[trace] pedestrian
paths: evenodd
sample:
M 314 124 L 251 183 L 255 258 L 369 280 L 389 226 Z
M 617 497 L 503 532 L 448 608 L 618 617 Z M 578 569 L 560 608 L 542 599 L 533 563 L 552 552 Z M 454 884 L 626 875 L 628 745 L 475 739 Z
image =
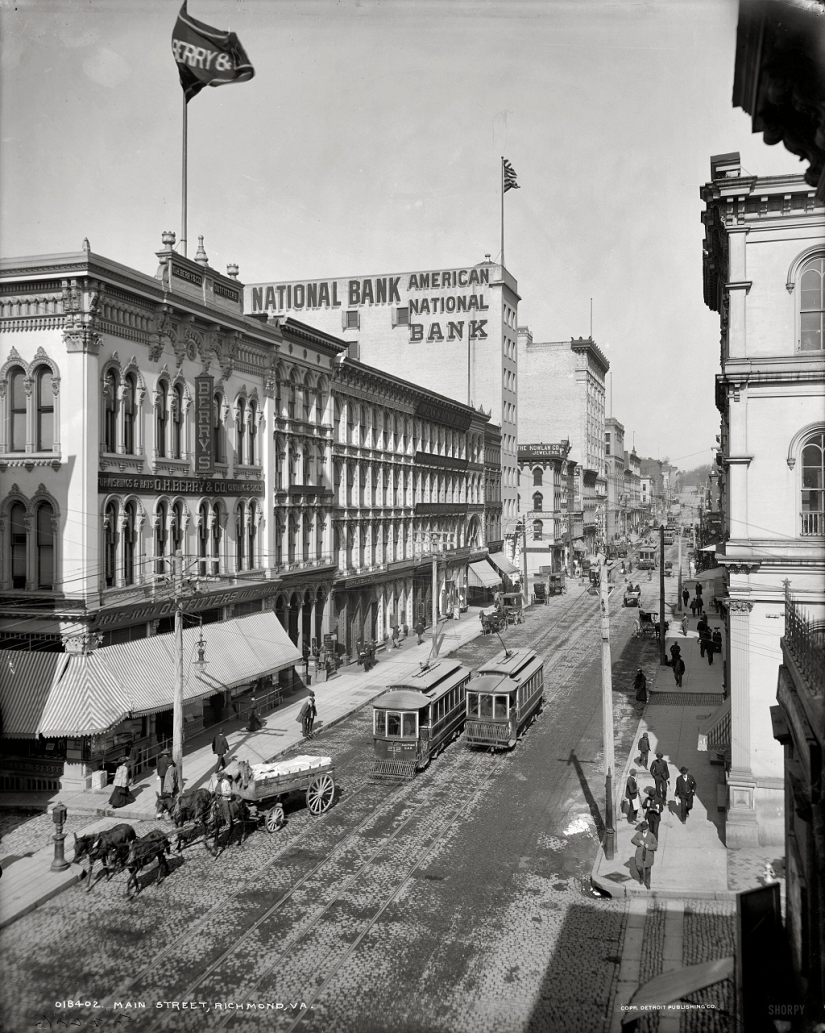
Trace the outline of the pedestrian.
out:
M 694 597 L 690 603 L 691 614 L 695 619 L 697 607 L 699 605 L 697 597 Z
M 262 722 L 259 715 L 256 698 L 253 696 L 250 700 L 250 713 L 247 728 L 248 732 L 257 732 L 262 726 Z
M 416 624 L 414 628 L 417 638 L 417 645 L 421 645 L 423 642 L 423 637 L 425 629 L 423 622 L 419 619 Z M 479 615 L 481 616 L 482 624 L 483 626 L 483 615 Z
M 654 787 L 648 786 L 645 790 L 645 796 L 642 803 L 643 817 L 647 822 L 652 833 L 658 839 L 658 831 L 664 806 Z
M 656 837 L 650 830 L 648 823 L 643 821 L 639 825 L 636 833 L 631 840 L 632 845 L 636 846 L 635 859 L 636 868 L 639 875 L 639 880 L 646 888 L 650 890 L 651 872 L 654 860 L 654 852 L 658 847 L 658 841 Z
M 682 592 L 683 608 L 687 609 L 689 602 L 690 598 L 690 594 L 689 590 L 685 587 Z
M 128 762 L 130 777 L 133 781 L 140 763 L 140 756 L 141 750 L 136 739 L 132 743 L 128 757 Z
M 640 753 L 640 764 L 647 770 L 650 748 L 650 744 L 647 731 L 645 731 L 640 738 L 638 745 Z
M 682 637 L 687 637 L 688 625 L 688 616 L 686 612 L 682 617 L 681 624 L 681 631 Z
M 170 752 L 168 748 L 164 748 L 158 757 L 156 768 L 157 775 L 162 784 L 167 770 L 172 762 Z
M 680 658 L 681 654 L 681 649 L 680 645 L 675 641 L 670 648 L 671 662 L 671 666 L 675 666 L 676 661 Z
M 125 805 L 135 802 L 135 798 L 130 789 L 131 780 L 130 778 L 128 761 L 124 760 L 117 768 L 115 773 L 113 790 L 109 800 L 109 805 L 114 808 L 119 808 Z
M 684 825 L 693 805 L 694 796 L 697 785 L 687 766 L 680 767 L 680 776 L 676 779 L 675 794 L 679 800 L 679 813 L 680 819 Z
M 391 636 L 392 642 L 392 647 L 395 649 L 400 648 L 399 635 L 398 627 L 395 624 L 392 628 L 392 632 Z
M 215 795 L 219 801 L 225 824 L 228 824 L 230 830 L 229 835 L 231 839 L 234 823 L 230 806 L 233 790 L 232 783 L 228 775 L 225 771 L 221 771 L 217 778 L 217 784 L 215 790 Z
M 371 638 L 367 645 L 367 652 L 369 665 L 368 670 L 375 666 L 377 661 L 375 657 L 376 651 L 375 643 Z
M 217 735 L 213 738 L 212 745 L 212 751 L 217 757 L 216 772 L 226 768 L 226 762 L 225 757 L 229 750 L 229 745 L 221 726 Z
M 713 630 L 712 637 L 713 653 L 722 653 L 722 638 L 721 629 L 718 627 Z
M 310 691 L 309 698 L 310 708 L 309 706 L 308 723 L 308 731 L 309 737 L 312 737 L 313 731 L 314 721 L 317 715 L 317 710 L 314 692 Z
M 662 752 L 656 752 L 656 759 L 650 766 L 650 773 L 654 779 L 656 791 L 664 803 L 667 799 L 667 788 L 670 778 L 669 768 L 666 761 L 664 760 Z
M 299 712 L 298 719 L 302 725 L 302 734 L 305 739 L 311 738 L 312 728 L 317 711 L 314 694 L 311 690 L 309 695 L 303 704 Z
M 170 813 L 179 791 L 178 769 L 166 750 L 158 760 L 158 768 L 160 783 L 160 795 L 163 805 L 159 802 L 155 817 L 159 819 Z M 164 773 L 160 775 L 161 768 Z M 163 759 L 163 765 L 160 764 Z
M 674 677 L 677 687 L 682 687 L 682 681 L 685 670 L 685 663 L 680 654 L 672 664 L 674 675 Z
M 636 772 L 636 768 L 631 768 L 626 782 L 625 795 L 627 802 L 627 818 L 629 823 L 635 824 L 637 818 L 639 802 L 639 795 L 638 786 L 635 778 Z
M 648 693 L 646 676 L 641 668 L 639 668 L 634 680 L 634 686 L 636 700 L 644 703 L 648 703 Z
M 699 638 L 700 656 L 704 657 L 707 644 L 710 640 L 710 632 L 709 627 L 703 616 L 700 615 L 699 621 L 697 624 L 697 631 Z

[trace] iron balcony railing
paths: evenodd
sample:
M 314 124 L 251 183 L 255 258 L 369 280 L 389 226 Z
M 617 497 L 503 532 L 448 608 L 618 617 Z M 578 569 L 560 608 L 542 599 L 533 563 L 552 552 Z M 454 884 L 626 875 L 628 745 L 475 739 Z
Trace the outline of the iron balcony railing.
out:
M 792 600 L 789 590 L 786 586 L 785 601 L 785 646 L 813 694 L 819 696 L 825 695 L 825 629 L 811 620 L 806 611 Z
M 801 532 L 802 536 L 821 536 L 825 535 L 825 513 L 821 512 L 811 512 L 809 511 L 800 513 L 801 519 Z

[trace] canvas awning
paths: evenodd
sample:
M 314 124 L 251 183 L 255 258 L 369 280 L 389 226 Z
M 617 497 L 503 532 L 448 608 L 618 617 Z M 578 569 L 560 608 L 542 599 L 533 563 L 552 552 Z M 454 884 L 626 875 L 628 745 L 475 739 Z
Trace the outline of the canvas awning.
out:
M 707 553 L 716 553 L 718 546 L 718 544 L 712 544 L 701 548 L 699 551 Z
M 498 572 L 486 561 L 469 563 L 468 576 L 468 584 L 472 587 L 491 588 L 500 587 L 502 584 L 502 579 Z
M 697 749 L 701 752 L 706 752 L 710 749 L 715 750 L 723 750 L 731 741 L 731 700 L 729 696 L 717 709 L 714 713 L 699 726 Z
M 498 552 L 489 555 L 488 560 L 503 574 L 507 575 L 520 573 L 519 568 L 510 561 L 504 553 Z
M 0 713 L 2 717 L 2 735 L 6 738 L 34 738 L 56 674 L 64 669 L 68 658 L 64 652 L 56 652 L 13 650 L 3 650 L 0 666 Z
M 137 717 L 170 709 L 173 703 L 175 670 L 175 645 L 173 635 L 167 634 L 98 649 L 86 654 L 60 654 L 66 664 L 52 681 L 47 700 L 32 731 L 47 736 L 78 736 L 101 733 L 129 716 Z M 184 677 L 183 702 L 192 701 L 292 666 L 302 660 L 302 655 L 291 641 L 274 613 L 269 611 L 206 626 L 203 630 L 207 665 L 202 675 L 195 666 L 200 627 L 185 628 L 183 634 Z

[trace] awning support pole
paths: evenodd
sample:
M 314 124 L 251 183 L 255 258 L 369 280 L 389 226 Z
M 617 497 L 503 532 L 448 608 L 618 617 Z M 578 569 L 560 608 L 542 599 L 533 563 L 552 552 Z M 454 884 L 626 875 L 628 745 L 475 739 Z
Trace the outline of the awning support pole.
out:
M 174 556 L 175 621 L 174 625 L 175 641 L 175 676 L 173 706 L 173 761 L 178 771 L 179 784 L 182 790 L 184 784 L 182 755 L 183 745 L 183 622 L 182 581 L 182 552 L 178 549 Z

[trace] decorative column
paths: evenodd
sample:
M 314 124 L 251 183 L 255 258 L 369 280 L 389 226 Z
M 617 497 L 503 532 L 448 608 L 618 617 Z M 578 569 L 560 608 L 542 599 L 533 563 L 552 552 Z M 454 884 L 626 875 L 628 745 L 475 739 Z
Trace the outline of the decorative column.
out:
M 277 446 L 275 431 L 275 405 L 274 394 L 275 390 L 274 369 L 264 379 L 264 396 L 259 429 L 260 449 L 259 460 L 263 470 L 264 485 L 263 508 L 263 534 L 259 543 L 261 564 L 270 578 L 276 563 L 276 550 L 275 537 L 277 530 L 277 522 L 275 512 L 275 493 L 278 489 L 276 456 Z
M 752 602 L 740 599 L 732 599 L 729 604 L 730 651 L 728 667 L 731 687 L 731 768 L 727 775 L 728 789 L 728 806 L 726 836 L 726 846 L 733 847 L 758 844 L 758 830 L 755 803 L 756 779 L 751 769 L 750 711 L 749 686 L 749 625 Z

